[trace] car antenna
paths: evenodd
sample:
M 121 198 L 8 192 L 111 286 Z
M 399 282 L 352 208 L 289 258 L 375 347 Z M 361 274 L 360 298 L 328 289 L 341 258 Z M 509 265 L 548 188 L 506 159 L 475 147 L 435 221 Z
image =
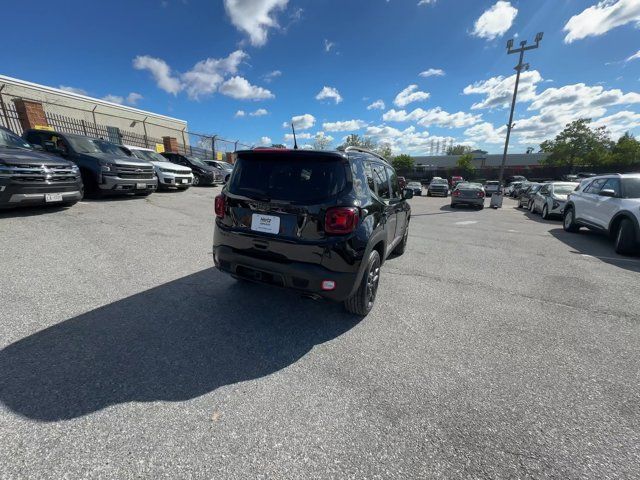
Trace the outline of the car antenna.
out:
M 291 125 L 293 134 L 294 142 L 294 150 L 297 150 L 298 148 L 297 141 L 294 124 L 293 120 L 292 119 Z

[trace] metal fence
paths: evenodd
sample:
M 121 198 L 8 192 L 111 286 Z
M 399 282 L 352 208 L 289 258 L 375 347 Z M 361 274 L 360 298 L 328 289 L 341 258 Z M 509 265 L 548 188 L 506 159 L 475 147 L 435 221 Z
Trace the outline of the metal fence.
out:
M 94 121 L 89 121 L 82 117 L 94 112 L 88 110 L 38 99 L 10 96 L 14 99 L 19 98 L 30 101 L 34 101 L 42 104 L 48 124 L 57 131 L 101 138 L 119 144 L 155 149 L 157 145 L 163 145 L 163 139 L 147 135 L 147 126 L 152 125 L 161 129 L 165 136 L 176 138 L 179 152 L 186 155 L 191 155 L 203 158 L 215 158 L 220 153 L 225 154 L 243 148 L 251 148 L 251 146 L 237 141 L 228 140 L 217 135 L 210 135 L 180 130 L 142 120 L 112 115 L 101 111 L 100 116 L 107 116 L 129 121 L 132 129 L 125 129 L 97 123 L 93 114 Z M 24 132 L 13 100 L 7 102 L 0 90 L 0 124 L 20 135 Z M 65 115 L 48 111 L 47 106 L 60 107 L 79 114 L 75 116 Z

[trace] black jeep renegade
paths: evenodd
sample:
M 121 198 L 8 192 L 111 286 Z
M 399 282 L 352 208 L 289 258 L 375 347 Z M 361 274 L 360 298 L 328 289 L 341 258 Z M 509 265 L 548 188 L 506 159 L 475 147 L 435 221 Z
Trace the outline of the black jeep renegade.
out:
M 234 170 L 228 183 L 215 201 L 216 222 L 214 235 L 213 256 L 216 267 L 236 278 L 294 289 L 304 294 L 343 302 L 348 311 L 363 316 L 369 313 L 375 301 L 380 275 L 380 267 L 391 253 L 402 254 L 406 248 L 411 209 L 406 200 L 412 197 L 412 190 L 401 191 L 394 169 L 382 158 L 361 149 L 347 148 L 345 152 L 332 152 L 274 149 L 260 149 L 238 152 Z

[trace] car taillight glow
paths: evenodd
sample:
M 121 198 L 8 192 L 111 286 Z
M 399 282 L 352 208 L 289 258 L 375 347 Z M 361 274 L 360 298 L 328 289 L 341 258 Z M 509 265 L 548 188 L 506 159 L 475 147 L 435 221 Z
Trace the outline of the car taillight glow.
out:
M 323 291 L 331 291 L 335 290 L 336 286 L 336 285 L 335 281 L 327 280 L 323 280 L 325 281 L 322 281 L 321 287 Z
M 226 200 L 224 195 L 219 195 L 215 197 L 214 206 L 215 213 L 218 218 L 223 218 L 225 214 L 226 206 Z
M 331 234 L 345 234 L 353 232 L 357 226 L 359 218 L 359 212 L 357 208 L 351 207 L 335 207 L 327 210 L 325 217 L 325 232 Z
M 461 192 L 457 190 L 456 189 L 453 193 L 453 195 L 457 197 L 461 195 Z
M 481 198 L 485 197 L 485 193 L 481 191 L 480 190 L 477 194 L 478 197 Z

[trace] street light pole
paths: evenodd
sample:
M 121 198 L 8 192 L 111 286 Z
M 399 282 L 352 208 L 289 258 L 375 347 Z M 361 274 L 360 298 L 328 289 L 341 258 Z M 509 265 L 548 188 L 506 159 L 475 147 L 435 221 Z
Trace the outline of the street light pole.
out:
M 539 48 L 539 44 L 543 37 L 543 32 L 539 32 L 535 38 L 535 44 L 527 46 L 527 41 L 525 40 L 520 42 L 520 48 L 513 49 L 513 39 L 509 40 L 507 43 L 508 54 L 512 54 L 519 53 L 519 62 L 515 69 L 517 73 L 511 107 L 509 119 L 507 126 L 507 131 L 503 155 L 500 169 L 499 180 L 501 187 L 504 177 L 504 173 L 507 157 L 511 131 L 514 125 L 513 123 L 513 119 L 517 96 L 520 79 L 521 74 L 523 70 L 528 70 L 529 64 L 523 63 L 525 50 L 526 51 Z

